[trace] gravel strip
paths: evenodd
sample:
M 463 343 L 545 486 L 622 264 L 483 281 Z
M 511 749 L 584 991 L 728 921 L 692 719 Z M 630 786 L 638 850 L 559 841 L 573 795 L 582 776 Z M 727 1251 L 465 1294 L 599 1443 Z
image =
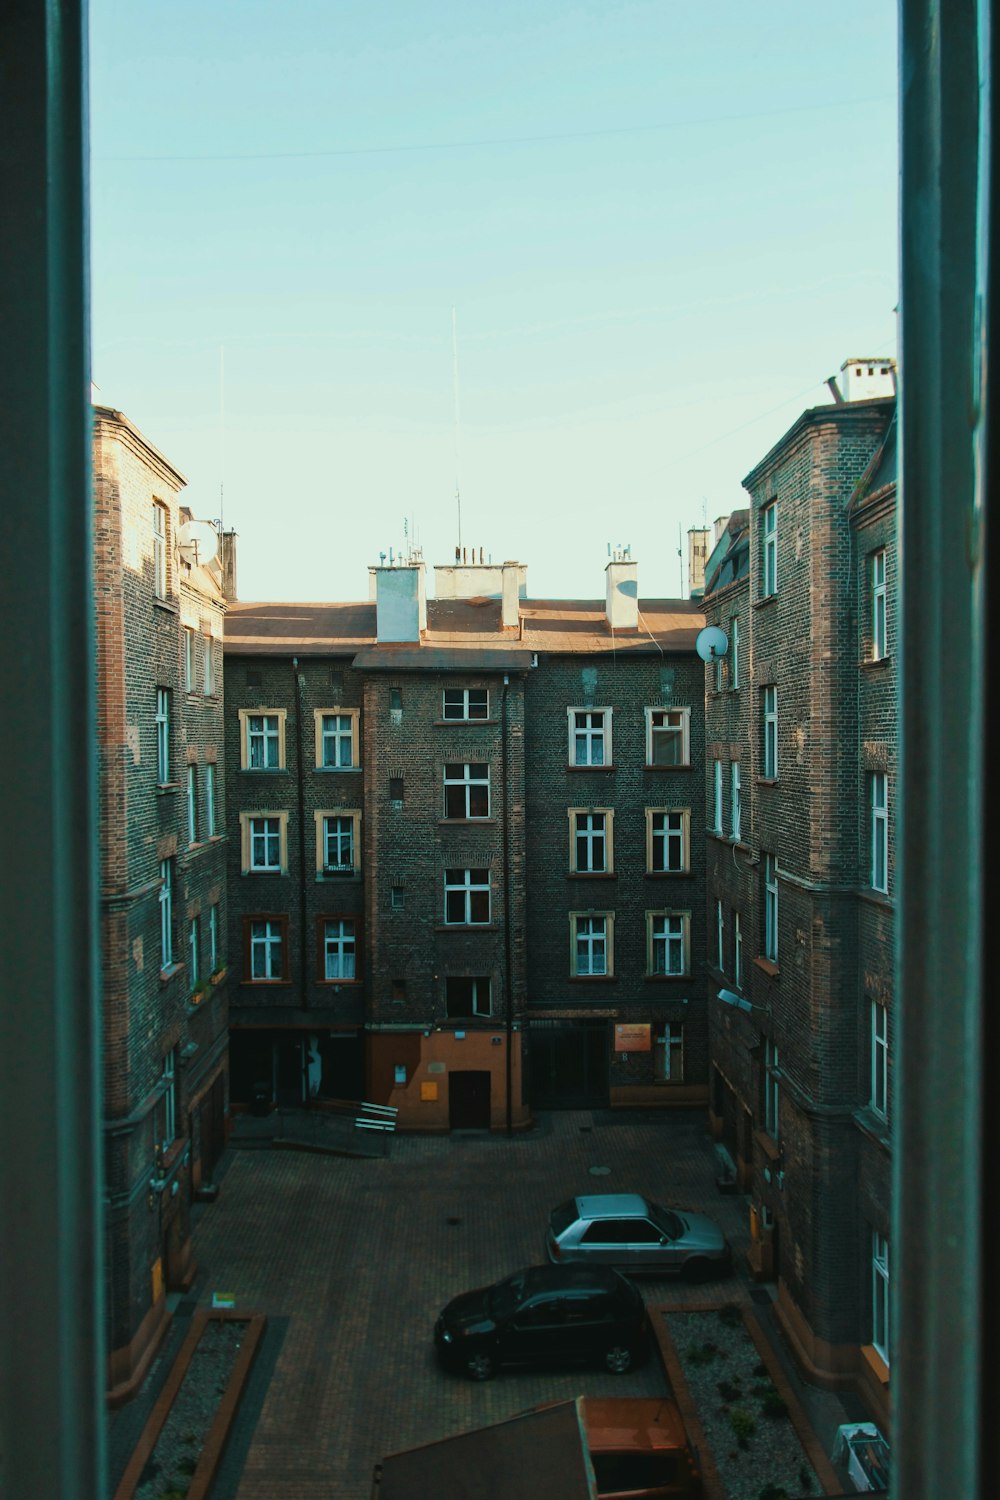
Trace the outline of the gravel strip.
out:
M 230 1378 L 236 1357 L 247 1331 L 247 1324 L 232 1320 L 208 1320 L 198 1342 L 169 1413 L 135 1491 L 135 1500 L 180 1500 L 187 1492 L 205 1441 Z
M 673 1312 L 664 1315 L 716 1468 L 729 1500 L 797 1500 L 800 1496 L 822 1495 L 822 1488 L 757 1348 L 746 1329 L 737 1305 L 709 1311 Z

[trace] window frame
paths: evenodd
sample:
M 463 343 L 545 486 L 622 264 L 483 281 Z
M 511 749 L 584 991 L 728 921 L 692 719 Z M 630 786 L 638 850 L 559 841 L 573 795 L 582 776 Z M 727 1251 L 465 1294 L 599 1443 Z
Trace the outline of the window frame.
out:
M 217 835 L 217 826 L 215 786 L 216 764 L 210 761 L 205 764 L 204 802 L 205 824 L 205 836 L 210 839 Z
M 449 688 L 442 688 L 442 722 L 454 723 L 485 722 L 489 721 L 490 705 L 490 692 L 488 687 L 479 687 Z M 477 711 L 472 713 L 471 694 L 483 695 L 482 713 L 478 711 L 480 704 L 476 704 Z M 454 698 L 457 694 L 462 694 L 462 702 L 458 704 L 448 702 L 449 693 Z M 461 709 L 460 713 L 449 712 L 449 708 L 457 707 Z
M 444 870 L 444 926 L 452 928 L 484 927 L 492 924 L 492 872 L 490 867 L 449 867 Z M 449 894 L 461 893 L 463 897 L 464 920 L 457 920 L 449 916 Z M 487 914 L 484 919 L 474 920 L 472 915 L 474 908 L 474 896 L 481 895 L 484 890 L 486 894 Z M 485 874 L 485 881 L 475 881 L 472 877 L 478 873 Z M 465 876 L 463 881 L 449 880 L 449 876 L 459 875 Z
M 315 845 L 315 870 L 318 881 L 325 878 L 335 879 L 356 876 L 361 872 L 361 845 L 360 838 L 362 809 L 349 807 L 331 807 L 314 811 Z M 352 825 L 350 837 L 352 861 L 349 867 L 329 865 L 326 860 L 327 848 L 327 822 L 332 819 L 349 820 Z
M 240 726 L 240 770 L 261 775 L 284 771 L 286 767 L 286 729 L 287 709 L 270 707 L 242 708 L 238 710 Z M 252 739 L 258 734 L 264 734 L 266 744 L 270 733 L 266 728 L 260 731 L 251 731 L 250 720 L 257 719 L 276 719 L 277 751 L 277 765 L 251 765 Z
M 779 1049 L 772 1039 L 766 1038 L 764 1046 L 764 1063 L 762 1073 L 763 1095 L 763 1123 L 765 1133 L 777 1143 L 780 1139 L 780 1058 Z
M 158 902 L 160 918 L 160 973 L 168 972 L 174 965 L 173 940 L 173 860 L 168 858 L 160 862 L 160 885 L 158 893 Z
M 154 499 L 152 504 L 151 528 L 153 564 L 153 583 L 154 597 L 159 600 L 164 600 L 168 597 L 169 583 L 168 556 L 169 522 L 169 508 L 161 501 Z
M 713 768 L 712 777 L 712 832 L 721 836 L 724 832 L 723 762 L 720 757 L 714 757 L 712 764 Z
M 164 787 L 170 785 L 170 692 L 168 688 L 157 686 L 155 704 L 156 756 L 156 764 L 157 786 Z
M 739 671 L 739 649 L 740 639 L 739 616 L 733 616 L 730 620 L 730 687 L 736 691 L 741 687 Z
M 730 762 L 730 834 L 734 842 L 740 843 L 742 839 L 742 810 L 741 763 L 738 759 Z
M 220 966 L 219 961 L 219 907 L 217 901 L 209 906 L 209 945 L 210 973 L 215 973 Z
M 214 641 L 211 632 L 207 630 L 202 633 L 202 694 L 206 697 L 216 697 L 216 676 L 214 652 Z
M 188 762 L 186 767 L 185 790 L 185 806 L 186 828 L 188 836 L 188 847 L 199 844 L 198 810 L 198 769 L 196 763 Z
M 199 918 L 197 914 L 189 918 L 188 947 L 189 959 L 188 963 L 189 969 L 188 980 L 190 988 L 194 988 L 198 983 L 200 975 L 200 927 Z
M 690 732 L 691 706 L 661 706 L 645 707 L 646 737 L 646 769 L 669 770 L 690 768 Z M 654 759 L 656 743 L 662 743 L 667 733 L 673 743 L 679 736 L 681 759 L 667 761 Z M 654 717 L 659 716 L 680 716 L 679 726 L 654 724 Z
M 183 680 L 185 692 L 189 694 L 194 693 L 194 642 L 195 632 L 193 628 L 185 626 L 183 630 Z
M 888 1007 L 872 998 L 870 1016 L 870 1047 L 871 1057 L 869 1106 L 881 1119 L 888 1120 L 888 1065 L 889 1049 L 888 1026 Z
M 871 553 L 871 660 L 875 662 L 885 660 L 888 654 L 887 625 L 887 549 L 882 547 Z
M 733 924 L 733 952 L 734 956 L 733 973 L 734 986 L 737 991 L 742 990 L 743 972 L 743 942 L 740 911 L 735 906 L 732 910 Z
M 614 977 L 614 912 L 603 910 L 581 910 L 569 912 L 570 946 L 570 977 L 574 979 L 593 980 L 606 980 Z M 592 968 L 582 972 L 579 966 L 579 941 L 583 936 L 590 937 L 590 952 L 593 957 L 595 941 L 603 941 L 605 966 L 603 970 L 595 972 Z M 580 932 L 580 924 L 584 922 L 591 924 L 598 921 L 603 923 L 603 933 L 599 934 L 595 931 L 585 934 Z
M 762 684 L 761 693 L 762 758 L 762 776 L 764 780 L 776 781 L 778 777 L 778 702 L 777 683 Z
M 684 875 L 690 873 L 691 842 L 690 835 L 691 808 L 665 807 L 647 807 L 645 811 L 646 819 L 646 874 L 651 875 Z M 657 840 L 662 840 L 665 861 L 671 845 L 679 836 L 681 846 L 681 865 L 675 869 L 665 863 L 661 869 L 653 862 Z M 680 818 L 680 829 L 658 829 L 653 825 L 656 818 Z
M 658 1021 L 653 1023 L 653 1071 L 655 1084 L 679 1084 L 684 1082 L 684 1026 L 683 1022 Z M 679 1067 L 675 1073 L 670 1061 L 675 1050 L 679 1058 Z M 663 1060 L 661 1068 L 660 1060 L 661 1055 Z
M 245 876 L 282 876 L 288 874 L 288 811 L 284 809 L 252 809 L 239 813 L 241 840 L 241 874 Z M 264 830 L 263 836 L 267 842 L 276 837 L 278 849 L 278 864 L 258 865 L 254 863 L 254 839 L 263 835 L 254 831 L 253 825 L 260 822 L 277 823 L 277 831 Z
M 726 973 L 724 938 L 725 934 L 724 911 L 722 899 L 717 897 L 715 902 L 716 910 L 716 955 L 718 972 Z
M 360 766 L 360 709 L 335 705 L 314 710 L 314 742 L 315 768 L 317 772 L 332 773 L 358 770 Z M 329 735 L 324 726 L 325 719 L 348 720 L 348 729 L 338 729 L 332 733 L 338 748 L 346 741 L 349 746 L 350 763 L 328 763 L 325 759 L 325 750 Z
M 568 748 L 568 766 L 574 770 L 604 770 L 613 766 L 612 726 L 613 708 L 604 706 L 586 706 L 571 706 L 567 708 Z M 577 735 L 582 735 L 589 757 L 585 760 L 576 760 Z M 578 727 L 576 723 L 576 715 L 586 716 L 589 720 L 600 718 L 600 727 L 590 723 Z M 596 761 L 592 757 L 593 749 L 599 738 L 602 759 Z
M 445 977 L 445 1012 L 448 1020 L 475 1019 L 484 1019 L 493 1016 L 492 1001 L 492 975 L 450 975 Z M 449 987 L 460 982 L 466 982 L 471 986 L 470 993 L 471 997 L 470 1008 L 466 1009 L 457 1008 L 457 1001 L 454 1008 L 449 996 Z M 486 999 L 485 1008 L 480 1001 L 479 989 L 481 985 L 486 986 Z
M 777 501 L 775 497 L 764 505 L 761 512 L 762 528 L 761 532 L 762 544 L 761 597 L 766 598 L 776 597 L 778 590 L 777 557 L 777 538 L 778 530 Z
M 888 1239 L 873 1228 L 871 1250 L 872 1294 L 871 1323 L 872 1347 L 888 1367 L 891 1363 L 889 1342 L 890 1336 L 890 1268 Z
M 317 974 L 316 983 L 329 986 L 357 985 L 362 983 L 361 967 L 363 953 L 360 915 L 353 913 L 334 913 L 323 913 L 316 918 Z M 353 974 L 337 976 L 327 974 L 327 962 L 330 956 L 330 936 L 328 929 L 337 924 L 341 929 L 339 937 L 341 958 L 348 956 L 353 960 Z M 349 935 L 346 930 L 348 926 L 351 930 Z
M 614 843 L 613 834 L 614 812 L 613 808 L 592 806 L 567 809 L 569 832 L 569 872 L 575 875 L 594 876 L 607 876 L 614 873 Z M 581 868 L 579 863 L 580 841 L 590 841 L 592 851 L 594 842 L 599 837 L 603 846 L 604 864 L 602 869 Z M 604 819 L 603 829 L 599 832 L 595 829 L 581 829 L 579 819 L 593 819 L 597 817 Z
M 488 820 L 493 816 L 492 807 L 491 769 L 489 761 L 450 761 L 442 764 L 443 791 L 443 819 L 449 821 L 475 822 Z M 486 787 L 486 812 L 478 813 L 472 812 L 474 789 Z M 465 812 L 455 812 L 449 807 L 450 793 L 460 788 L 464 795 L 452 799 L 464 805 Z M 472 769 L 485 769 L 485 776 L 471 776 Z M 459 769 L 464 773 L 460 776 L 449 776 L 449 771 Z
M 243 983 L 255 985 L 287 984 L 289 980 L 288 914 L 259 912 L 243 915 Z M 259 976 L 253 975 L 253 958 L 255 938 L 253 930 L 255 925 L 264 925 L 269 929 L 263 940 L 269 945 L 264 951 L 268 956 L 268 967 L 270 967 L 271 944 L 276 940 L 279 944 L 280 974 L 270 974 Z M 269 931 L 273 927 L 277 927 L 277 938 Z
M 888 858 L 889 854 L 888 821 L 888 777 L 885 771 L 874 771 L 869 773 L 870 827 L 870 850 L 869 877 L 871 889 L 879 894 L 888 894 L 889 884 Z M 881 790 L 881 801 L 879 801 L 879 790 Z
M 763 857 L 764 909 L 764 958 L 775 966 L 778 962 L 778 891 L 776 855 L 772 852 L 764 852 Z
M 662 979 L 689 978 L 691 971 L 691 947 L 690 938 L 691 914 L 689 910 L 668 908 L 646 911 L 646 978 Z M 668 967 L 673 945 L 680 943 L 680 967 Z M 663 943 L 664 968 L 656 968 L 656 946 Z M 657 923 L 664 923 L 664 931 L 659 933 L 655 930 Z
M 179 1049 L 175 1046 L 165 1054 L 159 1082 L 166 1085 L 160 1096 L 156 1113 L 156 1121 L 159 1128 L 156 1132 L 155 1149 L 161 1157 L 167 1153 L 178 1138 L 178 1065 Z

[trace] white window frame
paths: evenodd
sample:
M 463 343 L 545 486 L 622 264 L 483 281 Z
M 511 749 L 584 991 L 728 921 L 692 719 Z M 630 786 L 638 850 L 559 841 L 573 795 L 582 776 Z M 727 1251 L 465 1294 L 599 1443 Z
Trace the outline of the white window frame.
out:
M 740 686 L 739 665 L 739 647 L 740 641 L 739 616 L 733 616 L 730 621 L 730 687 L 737 690 Z
M 160 923 L 161 971 L 165 971 L 173 966 L 172 902 L 173 876 L 172 860 L 167 859 L 160 862 L 160 885 L 158 896 Z
M 871 857 L 869 873 L 871 888 L 875 891 L 888 894 L 888 780 L 885 772 L 871 772 L 870 778 L 871 828 Z
M 613 846 L 613 809 L 602 807 L 568 808 L 569 834 L 569 870 L 575 874 L 609 875 L 614 871 Z M 594 860 L 598 853 L 602 862 L 598 865 Z M 581 850 L 585 854 L 584 863 L 580 863 Z M 596 825 L 595 820 L 600 820 L 600 826 Z
M 273 917 L 250 917 L 248 921 L 249 959 L 249 983 L 283 982 L 285 970 L 285 925 L 282 919 Z M 257 954 L 262 956 L 262 974 L 255 973 Z
M 361 810 L 356 808 L 336 807 L 318 810 L 314 814 L 316 837 L 316 865 L 317 879 L 325 875 L 340 876 L 356 874 L 360 871 L 360 836 Z M 327 826 L 335 820 L 341 824 L 350 821 L 351 827 L 349 835 L 351 861 L 348 866 L 342 861 L 332 861 L 328 860 L 331 836 L 342 852 L 342 842 L 345 835 L 342 827 L 334 831 Z
M 765 780 L 778 780 L 778 700 L 776 683 L 763 686 L 761 695 L 762 709 L 763 755 L 762 775 Z
M 189 918 L 189 939 L 188 943 L 189 957 L 189 984 L 192 989 L 197 985 L 200 973 L 199 952 L 199 919 L 197 915 Z
M 764 1093 L 764 1131 L 775 1141 L 780 1140 L 780 1104 L 779 1083 L 780 1077 L 779 1050 L 772 1040 L 765 1040 L 763 1081 Z
M 194 691 L 194 645 L 195 631 L 190 627 L 184 627 L 183 634 L 183 671 L 184 689 L 188 694 Z
M 156 737 L 157 782 L 160 786 L 170 785 L 170 696 L 168 688 L 157 687 L 156 692 L 156 706 L 155 715 Z
M 360 710 L 336 706 L 314 710 L 316 769 L 325 772 L 340 772 L 357 769 L 360 765 L 359 750 L 359 730 Z M 332 745 L 334 752 L 333 759 L 328 757 Z M 345 748 L 348 759 L 344 758 Z
M 646 809 L 647 855 L 647 874 L 682 874 L 690 872 L 690 809 L 653 807 Z M 670 854 L 679 849 L 680 864 L 674 865 L 669 863 Z M 657 864 L 656 857 L 658 844 L 662 853 L 664 863 Z M 661 827 L 656 825 L 662 820 Z
M 487 820 L 492 816 L 490 774 L 489 762 L 448 762 L 443 767 L 444 806 L 443 815 L 445 819 L 467 821 Z M 486 810 L 482 812 L 472 812 L 474 789 L 484 788 L 486 793 Z M 465 810 L 457 812 L 449 810 L 449 801 L 457 801 Z M 459 789 L 459 796 L 449 796 L 449 790 Z
M 872 1346 L 888 1367 L 890 1363 L 889 1339 L 890 1335 L 890 1275 L 889 1246 L 887 1238 L 873 1230 L 871 1255 L 872 1277 Z
M 571 767 L 605 768 L 613 765 L 612 748 L 612 709 L 608 707 L 571 707 L 567 709 L 568 729 L 568 762 Z M 586 722 L 577 723 L 577 718 Z
M 712 831 L 721 835 L 724 829 L 723 782 L 722 760 L 716 757 L 713 761 L 713 790 Z
M 455 975 L 446 977 L 445 986 L 445 1001 L 446 1013 L 449 1019 L 460 1019 L 465 1016 L 484 1018 L 492 1016 L 492 988 L 490 976 Z M 447 988 L 451 980 L 462 980 L 468 982 L 471 987 L 471 1003 L 469 1009 L 452 1009 L 448 1001 Z
M 732 839 L 737 843 L 741 841 L 742 833 L 741 774 L 741 766 L 739 760 L 731 761 L 730 779 L 730 827 Z
M 647 975 L 670 978 L 687 976 L 690 972 L 690 915 L 688 911 L 661 910 L 646 912 L 647 942 Z
M 219 928 L 218 903 L 210 905 L 209 912 L 209 948 L 210 972 L 214 973 L 219 965 Z
M 468 688 L 453 688 L 442 689 L 442 720 L 449 722 L 481 722 L 489 719 L 489 689 L 484 687 Z
M 206 762 L 205 769 L 204 800 L 205 804 L 205 830 L 207 838 L 215 837 L 217 832 L 215 786 L 215 775 L 216 767 L 214 762 Z
M 690 707 L 647 707 L 645 711 L 646 725 L 646 766 L 663 769 L 690 767 Z M 664 745 L 678 745 L 680 759 L 658 759 L 658 749 Z
M 613 935 L 614 914 L 606 911 L 580 911 L 569 913 L 570 931 L 570 975 L 575 978 L 594 978 L 605 979 L 613 977 L 614 969 Z
M 762 508 L 762 541 L 763 555 L 762 578 L 762 597 L 774 597 L 778 591 L 777 560 L 777 501 L 772 500 Z
M 161 1152 L 166 1152 L 177 1138 L 177 1062 L 178 1050 L 175 1046 L 164 1057 L 161 1081 L 167 1085 L 161 1097 L 159 1116 L 162 1122 L 161 1138 L 156 1144 Z
M 188 763 L 187 768 L 185 794 L 186 816 L 188 843 L 191 847 L 198 843 L 198 807 L 197 784 L 197 766 L 193 763 Z
M 153 501 L 151 524 L 152 532 L 153 574 L 154 595 L 157 599 L 166 599 L 168 590 L 167 550 L 168 534 L 168 508 L 158 501 Z
M 888 1011 L 886 1006 L 873 1000 L 871 1004 L 871 1073 L 870 1108 L 883 1119 L 888 1118 Z
M 740 910 L 733 908 L 733 950 L 734 954 L 733 977 L 736 990 L 742 990 L 743 970 L 743 945 Z
M 210 632 L 205 632 L 202 636 L 203 696 L 210 697 L 216 694 L 215 670 L 215 664 L 213 646 L 213 638 Z
M 285 769 L 285 731 L 287 710 L 278 708 L 263 707 L 239 710 L 241 738 L 241 770 L 264 774 Z M 252 763 L 255 746 L 258 742 L 264 752 L 261 764 L 256 765 Z M 272 746 L 277 759 L 270 761 L 267 757 Z
M 682 1083 L 684 1078 L 684 1029 L 683 1024 L 667 1022 L 654 1023 L 654 1083 Z
M 448 926 L 464 927 L 490 925 L 492 915 L 491 870 L 483 867 L 455 868 L 446 869 L 444 875 L 444 923 Z M 486 917 L 473 919 L 474 898 L 482 895 L 484 891 L 486 896 Z M 460 905 L 462 909 L 462 917 L 449 916 L 449 908 L 453 911 Z M 478 875 L 486 879 L 473 879 Z
M 764 927 L 764 956 L 770 963 L 778 964 L 778 890 L 776 857 L 774 853 L 764 853 L 765 920 Z
M 340 983 L 354 983 L 358 977 L 358 926 L 356 920 L 350 917 L 323 918 L 322 927 L 323 959 L 323 982 Z M 331 959 L 334 968 L 337 972 L 331 972 Z
M 720 654 L 713 658 L 712 666 L 713 672 L 713 692 L 718 693 L 723 692 L 724 680 L 724 659 Z
M 872 647 L 871 660 L 876 661 L 883 660 L 887 655 L 887 599 L 886 576 L 886 548 L 881 548 L 873 553 L 871 562 L 872 592 Z
M 724 941 L 725 931 L 723 901 L 717 898 L 715 903 L 716 907 L 716 950 L 717 968 L 720 972 L 725 973 L 725 956 Z
M 244 876 L 270 875 L 285 875 L 288 868 L 287 835 L 288 811 L 279 809 L 256 809 L 240 813 L 241 845 L 241 871 Z M 277 863 L 269 859 L 260 863 L 257 855 L 262 852 L 266 854 L 277 853 Z

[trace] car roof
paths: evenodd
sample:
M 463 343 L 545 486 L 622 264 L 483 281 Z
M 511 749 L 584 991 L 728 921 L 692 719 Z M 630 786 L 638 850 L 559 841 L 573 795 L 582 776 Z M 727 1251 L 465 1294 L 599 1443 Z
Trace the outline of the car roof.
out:
M 525 1268 L 522 1273 L 525 1278 L 525 1296 L 532 1296 L 551 1291 L 564 1290 L 578 1290 L 582 1292 L 596 1289 L 605 1290 L 622 1285 L 624 1278 L 610 1267 L 596 1266 L 581 1264 L 557 1264 Z
M 577 1197 L 576 1202 L 580 1218 L 595 1219 L 614 1217 L 646 1217 L 650 1206 L 645 1198 L 637 1194 L 596 1194 Z
M 672 1400 L 665 1398 L 586 1398 L 581 1398 L 588 1446 L 592 1453 L 605 1452 L 654 1452 L 665 1449 L 687 1448 L 688 1440 L 679 1409 Z

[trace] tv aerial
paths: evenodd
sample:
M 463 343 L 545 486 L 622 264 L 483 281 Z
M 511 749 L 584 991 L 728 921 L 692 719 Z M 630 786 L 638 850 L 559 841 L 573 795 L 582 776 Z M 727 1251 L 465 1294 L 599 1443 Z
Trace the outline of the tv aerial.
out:
M 217 555 L 219 541 L 216 527 L 209 521 L 190 520 L 179 526 L 177 534 L 178 547 L 183 560 L 191 566 L 205 566 Z
M 712 662 L 725 656 L 728 651 L 729 641 L 728 637 L 723 630 L 716 626 L 706 626 L 698 633 L 695 643 L 696 652 L 703 661 Z

